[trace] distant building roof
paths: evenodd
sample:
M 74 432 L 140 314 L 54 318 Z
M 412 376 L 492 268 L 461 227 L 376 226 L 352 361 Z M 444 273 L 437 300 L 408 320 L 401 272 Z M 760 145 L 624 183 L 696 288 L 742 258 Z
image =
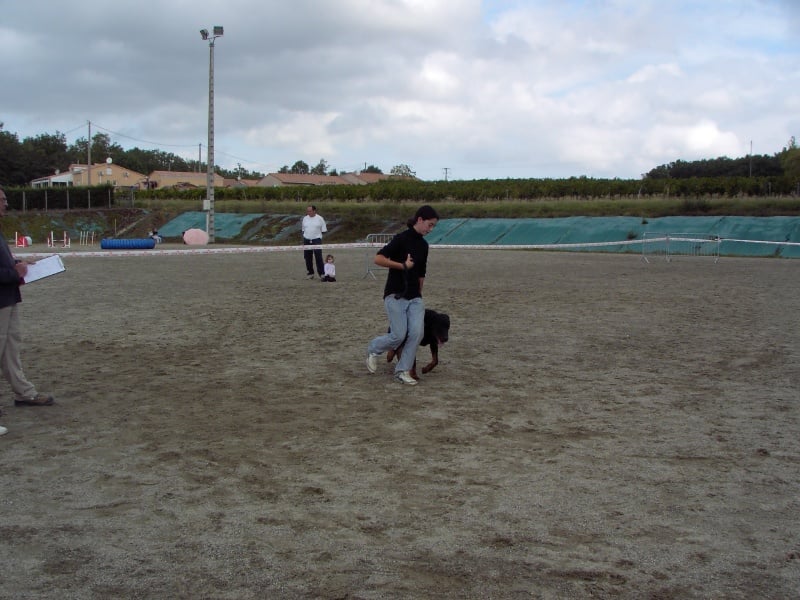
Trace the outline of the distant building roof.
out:
M 188 186 L 199 187 L 205 187 L 207 184 L 207 172 L 183 171 L 171 171 L 157 170 L 150 173 L 149 178 L 149 186 L 156 188 L 178 187 L 185 188 Z M 214 187 L 222 187 L 224 184 L 224 178 L 217 173 L 213 173 L 213 183 Z
M 392 178 L 390 176 L 382 173 L 364 172 L 356 172 L 352 173 L 341 174 L 343 177 L 352 178 L 364 184 L 371 184 Z
M 342 173 L 338 175 L 322 175 L 306 174 L 284 173 L 271 173 L 258 181 L 257 185 L 267 187 L 271 186 L 322 185 L 366 185 L 376 183 L 380 181 L 392 179 L 399 179 L 399 177 L 379 173 L 365 172 L 355 172 L 351 173 Z
M 254 187 L 259 184 L 259 180 L 257 179 L 224 178 L 224 187 Z
M 339 176 L 305 174 L 283 173 L 270 173 L 258 182 L 258 186 L 280 186 L 284 185 L 289 186 L 305 185 L 309 186 L 330 185 L 346 185 L 350 182 Z

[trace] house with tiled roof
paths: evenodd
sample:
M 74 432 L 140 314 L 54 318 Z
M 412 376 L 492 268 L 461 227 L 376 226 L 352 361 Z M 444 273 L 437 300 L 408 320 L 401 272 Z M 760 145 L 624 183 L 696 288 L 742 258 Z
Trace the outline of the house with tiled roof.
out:
M 106 161 L 106 163 L 94 164 L 90 167 L 83 164 L 71 164 L 65 172 L 57 171 L 52 175 L 31 180 L 31 187 L 51 187 L 74 186 L 103 185 L 111 185 L 115 187 L 130 187 L 145 188 L 147 177 L 143 174 Z

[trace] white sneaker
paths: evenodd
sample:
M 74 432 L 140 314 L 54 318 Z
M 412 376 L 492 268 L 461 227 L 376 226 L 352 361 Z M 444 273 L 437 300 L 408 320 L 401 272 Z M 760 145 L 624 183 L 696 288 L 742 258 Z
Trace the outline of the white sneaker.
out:
M 4 427 L 0 426 L 0 436 L 6 434 L 8 431 L 8 429 Z
M 377 369 L 378 364 L 378 360 L 379 354 L 368 353 L 366 363 L 367 368 L 370 373 L 375 373 Z
M 408 371 L 400 371 L 395 374 L 394 380 L 407 385 L 417 385 L 418 381 L 411 377 Z

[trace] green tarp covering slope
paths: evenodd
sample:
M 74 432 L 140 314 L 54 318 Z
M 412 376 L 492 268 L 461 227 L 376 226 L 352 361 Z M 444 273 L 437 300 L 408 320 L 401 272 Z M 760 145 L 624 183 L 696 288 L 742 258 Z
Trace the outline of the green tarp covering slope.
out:
M 569 217 L 546 219 L 442 219 L 432 233 L 427 236 L 429 243 L 443 245 L 537 245 L 596 244 L 616 242 L 639 242 L 643 239 L 669 235 L 692 235 L 721 238 L 720 251 L 722 255 L 800 257 L 800 248 L 771 242 L 800 243 L 800 217 L 669 217 L 645 219 L 636 217 Z M 596 250 L 608 252 L 642 252 L 642 243 L 628 243 L 586 248 L 581 250 Z
M 226 213 L 215 213 L 214 226 L 216 237 L 220 239 L 230 239 L 239 236 L 244 226 L 256 219 L 262 218 L 264 214 Z M 206 230 L 206 213 L 201 211 L 182 213 L 161 227 L 158 232 L 164 237 L 180 237 L 184 231 L 194 228 Z
M 629 217 L 575 217 L 536 219 L 531 218 L 513 219 L 490 218 L 482 219 L 442 219 L 427 239 L 433 245 L 524 245 L 609 244 L 596 247 L 577 248 L 584 251 L 642 253 L 642 239 L 668 235 L 716 236 L 722 239 L 720 250 L 721 255 L 750 256 L 777 256 L 789 258 L 800 258 L 800 246 L 786 246 L 785 242 L 800 243 L 800 217 L 723 217 L 673 217 L 651 218 Z M 215 213 L 215 233 L 219 240 L 238 238 L 247 230 L 247 225 L 269 216 L 261 214 Z M 166 237 L 176 237 L 189 228 L 206 228 L 206 212 L 185 212 L 163 226 L 159 232 Z M 278 227 L 285 230 L 286 235 L 277 234 L 275 239 L 289 239 L 297 234 L 300 218 L 284 216 Z

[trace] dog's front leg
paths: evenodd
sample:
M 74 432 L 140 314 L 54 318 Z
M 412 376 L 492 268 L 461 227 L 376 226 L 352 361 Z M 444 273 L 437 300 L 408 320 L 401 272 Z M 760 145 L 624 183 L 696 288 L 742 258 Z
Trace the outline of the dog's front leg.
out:
M 435 340 L 430 343 L 431 357 L 431 362 L 427 365 L 422 368 L 422 373 L 426 374 L 433 370 L 438 363 L 438 344 Z
M 392 362 L 395 357 L 399 360 L 401 356 L 403 347 L 404 347 L 404 342 L 396 349 L 387 351 L 387 362 Z
M 418 380 L 420 379 L 417 373 L 416 368 L 416 358 L 413 365 L 411 369 L 409 372 L 410 375 L 413 379 Z

